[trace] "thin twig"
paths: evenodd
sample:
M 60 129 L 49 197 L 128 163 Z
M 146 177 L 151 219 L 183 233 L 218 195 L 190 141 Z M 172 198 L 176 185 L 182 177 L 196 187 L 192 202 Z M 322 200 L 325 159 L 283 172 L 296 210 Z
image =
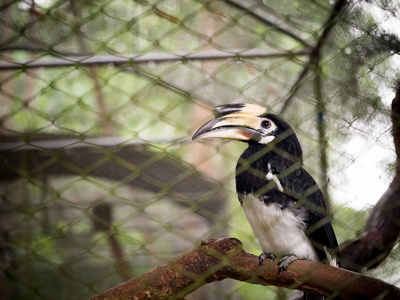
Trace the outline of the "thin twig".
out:
M 288 30 L 283 28 L 275 23 L 269 20 L 264 16 L 262 16 L 254 10 L 249 9 L 236 1 L 230 0 L 224 0 L 229 4 L 237 8 L 256 19 L 265 25 L 269 27 L 271 27 L 275 30 L 284 34 L 290 37 L 299 42 L 307 48 L 310 46 L 307 42 L 297 35 L 292 32 Z
M 316 45 L 314 46 L 309 54 L 309 60 L 290 91 L 281 109 L 280 114 L 283 114 L 287 109 L 291 103 L 294 96 L 300 87 L 303 80 L 310 70 L 315 68 L 319 64 L 320 58 L 320 54 L 321 50 L 324 45 L 329 34 L 338 21 L 340 16 L 343 12 L 347 2 L 347 0 L 338 0 L 332 9 L 331 13 L 328 19 L 323 26 L 323 31 L 318 40 Z

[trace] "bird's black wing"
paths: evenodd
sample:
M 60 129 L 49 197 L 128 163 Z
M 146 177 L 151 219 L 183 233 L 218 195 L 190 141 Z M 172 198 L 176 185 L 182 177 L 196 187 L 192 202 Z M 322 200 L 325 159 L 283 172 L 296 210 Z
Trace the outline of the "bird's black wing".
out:
M 338 243 L 334 232 L 331 224 L 329 215 L 327 211 L 323 212 L 319 210 L 315 210 L 311 207 L 309 215 L 306 234 L 310 239 L 321 261 L 324 261 L 326 258 L 326 254 L 324 249 L 324 245 L 332 257 L 339 259 L 339 254 Z M 312 205 L 321 201 L 325 202 L 322 192 L 319 190 L 307 197 L 307 201 L 310 201 Z
M 288 196 L 292 197 L 299 207 L 307 207 L 307 215 L 305 222 L 307 227 L 306 233 L 313 245 L 318 256 L 321 261 L 325 261 L 327 257 L 324 249 L 324 245 L 334 257 L 338 258 L 338 243 L 330 221 L 326 203 L 323 195 L 317 184 L 310 174 L 299 164 L 297 165 L 287 159 L 280 157 L 275 157 L 275 159 L 270 160 L 272 171 L 277 174 L 284 189 L 284 193 Z

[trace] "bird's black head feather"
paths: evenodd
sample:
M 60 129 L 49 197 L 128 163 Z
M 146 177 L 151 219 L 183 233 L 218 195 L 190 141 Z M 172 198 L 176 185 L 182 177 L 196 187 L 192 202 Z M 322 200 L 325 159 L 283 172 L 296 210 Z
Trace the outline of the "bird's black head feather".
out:
M 277 115 L 270 113 L 268 113 L 260 117 L 263 117 L 269 119 L 275 123 L 278 128 L 272 133 L 275 137 L 275 139 L 267 145 L 263 145 L 272 148 L 276 148 L 275 151 L 281 151 L 283 156 L 285 152 L 290 155 L 301 159 L 303 152 L 299 141 L 294 131 L 290 125 L 282 118 Z M 253 140 L 248 141 L 250 147 L 255 144 L 257 144 L 257 141 Z

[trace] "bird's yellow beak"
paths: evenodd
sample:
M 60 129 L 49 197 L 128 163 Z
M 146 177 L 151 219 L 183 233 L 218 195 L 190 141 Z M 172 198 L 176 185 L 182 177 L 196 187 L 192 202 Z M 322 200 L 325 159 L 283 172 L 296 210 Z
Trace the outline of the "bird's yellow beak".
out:
M 260 134 L 259 130 L 261 126 L 262 119 L 258 116 L 267 113 L 266 109 L 257 105 L 251 104 L 229 104 L 218 106 L 214 109 L 215 118 L 209 121 L 198 129 L 192 138 L 193 140 L 197 139 L 218 138 L 247 141 L 254 138 L 258 139 Z

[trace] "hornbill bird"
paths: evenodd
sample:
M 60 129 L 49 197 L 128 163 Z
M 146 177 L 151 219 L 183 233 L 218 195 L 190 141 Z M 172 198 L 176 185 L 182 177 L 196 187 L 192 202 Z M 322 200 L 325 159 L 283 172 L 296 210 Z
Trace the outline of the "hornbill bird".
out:
M 302 157 L 303 152 L 297 136 L 288 123 L 278 116 L 257 105 L 241 103 L 217 106 L 214 110 L 215 118 L 205 124 L 194 134 L 193 139 L 220 138 L 236 140 L 247 142 L 248 146 L 239 159 L 236 169 L 236 189 L 246 217 L 252 229 L 262 248 L 262 253 L 259 257 L 260 264 L 267 258 L 273 259 L 278 258 L 279 271 L 286 270 L 289 264 L 298 259 L 302 259 L 317 262 L 326 262 L 334 266 L 338 266 L 336 261 L 339 257 L 337 240 L 328 216 L 327 207 L 323 194 L 310 174 L 303 168 Z M 304 299 L 323 299 L 322 297 L 304 293 Z

